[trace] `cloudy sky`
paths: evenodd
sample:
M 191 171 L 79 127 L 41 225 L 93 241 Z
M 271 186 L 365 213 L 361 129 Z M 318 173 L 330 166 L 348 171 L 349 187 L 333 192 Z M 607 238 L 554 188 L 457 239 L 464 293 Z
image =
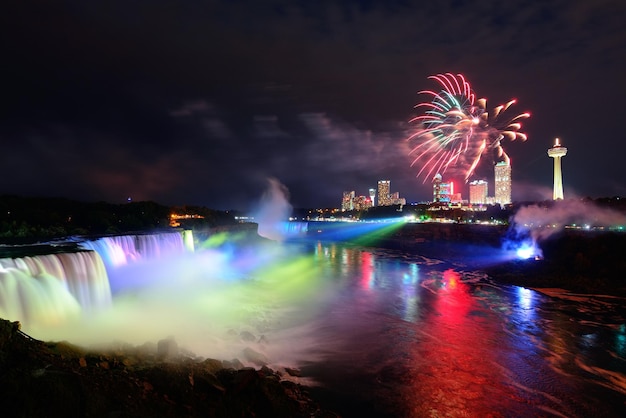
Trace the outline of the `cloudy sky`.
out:
M 0 193 L 33 196 L 60 196 L 89 201 L 151 200 L 164 204 L 196 204 L 218 209 L 246 209 L 259 200 L 271 177 L 287 187 L 294 207 L 338 207 L 345 189 L 364 195 L 380 179 L 391 180 L 391 189 L 412 202 L 431 199 L 431 185 L 415 177 L 419 167 L 410 167 L 408 135 L 416 128 L 407 121 L 418 114 L 414 106 L 425 98 L 417 91 L 438 88 L 428 76 L 439 73 L 463 73 L 479 97 L 486 97 L 489 108 L 516 97 L 515 111 L 532 113 L 522 128 L 529 140 L 502 143 L 513 164 L 513 200 L 551 199 L 552 163 L 546 152 L 557 136 L 569 151 L 563 162 L 565 197 L 626 196 L 626 174 L 623 100 L 626 96 L 626 3 L 622 0 L 548 0 L 532 2 L 518 0 L 364 1 L 259 1 L 245 0 L 165 1 L 161 0 L 61 1 L 14 0 L 4 5 L 0 19 L 1 62 L 0 67 Z M 489 160 L 479 170 L 492 172 Z

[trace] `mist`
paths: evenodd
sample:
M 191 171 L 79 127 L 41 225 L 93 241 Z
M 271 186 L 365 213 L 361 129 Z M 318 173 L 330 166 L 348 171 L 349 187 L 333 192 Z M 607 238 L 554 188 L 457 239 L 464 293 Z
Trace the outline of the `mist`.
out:
M 259 206 L 255 212 L 254 218 L 258 225 L 258 234 L 263 237 L 277 241 L 281 241 L 285 239 L 284 230 L 284 224 L 288 219 L 291 214 L 292 207 L 289 201 L 289 192 L 286 186 L 274 178 L 268 178 L 268 187 L 262 196 Z
M 567 226 L 574 226 L 583 228 L 602 227 L 608 228 L 626 224 L 626 215 L 611 209 L 600 207 L 591 201 L 573 200 L 554 201 L 549 205 L 541 205 L 537 204 L 521 207 L 512 218 L 511 223 L 515 231 L 520 235 L 529 234 L 535 242 L 542 241 L 561 231 Z
M 311 356 L 303 354 L 311 347 L 313 335 L 310 321 L 323 306 L 329 291 L 312 258 L 293 250 L 288 250 L 277 242 L 261 243 L 244 253 L 235 255 L 226 251 L 210 250 L 156 259 L 141 260 L 113 268 L 108 272 L 113 296 L 111 306 L 91 312 L 77 311 L 73 317 L 67 317 L 57 323 L 35 324 L 23 323 L 23 330 L 35 338 L 48 341 L 67 341 L 87 348 L 102 349 L 127 345 L 138 347 L 157 344 L 162 339 L 173 339 L 181 350 L 190 356 L 228 360 L 237 359 L 248 365 L 244 349 L 250 348 L 265 357 L 270 366 L 298 366 L 298 361 Z

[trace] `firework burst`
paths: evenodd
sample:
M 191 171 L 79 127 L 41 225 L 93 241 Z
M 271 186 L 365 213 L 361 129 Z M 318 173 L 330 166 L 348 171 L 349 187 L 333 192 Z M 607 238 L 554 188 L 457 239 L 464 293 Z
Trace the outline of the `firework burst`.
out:
M 427 77 L 439 83 L 441 89 L 437 91 L 419 91 L 430 100 L 416 104 L 416 108 L 424 111 L 409 122 L 418 124 L 418 128 L 407 140 L 412 143 L 409 155 L 414 157 L 411 166 L 422 165 L 416 177 L 423 176 L 425 181 L 438 173 L 444 174 L 448 169 L 464 175 L 465 181 L 473 174 L 483 155 L 490 151 L 495 151 L 499 159 L 508 162 L 509 158 L 502 148 L 501 141 L 505 138 L 525 141 L 528 137 L 523 133 L 519 132 L 521 128 L 521 120 L 529 117 L 530 113 L 523 113 L 513 117 L 507 117 L 506 112 L 516 101 L 512 100 L 505 104 L 495 107 L 491 113 L 486 110 L 486 99 L 477 99 L 473 90 L 462 74 L 445 73 Z

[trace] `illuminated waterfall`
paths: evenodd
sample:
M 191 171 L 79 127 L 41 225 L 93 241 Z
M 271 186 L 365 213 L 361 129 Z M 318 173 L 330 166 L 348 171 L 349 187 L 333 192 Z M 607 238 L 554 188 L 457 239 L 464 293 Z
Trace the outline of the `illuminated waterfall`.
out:
M 109 306 L 111 302 L 111 293 L 104 263 L 98 253 L 91 251 L 43 255 L 11 259 L 7 258 L 0 259 L 0 317 L 11 320 L 18 320 L 25 323 L 52 324 L 63 321 L 84 311 L 89 311 Z
M 189 230 L 184 230 L 182 236 L 184 244 L 185 247 L 187 251 L 194 252 L 195 250 L 193 231 Z
M 132 235 L 104 237 L 91 241 L 86 241 L 79 244 L 82 248 L 98 252 L 107 266 L 118 266 L 142 259 L 147 260 L 182 254 L 189 249 L 188 244 L 183 239 L 183 235 L 179 232 L 173 232 L 171 233 L 166 233 L 142 235 Z M 187 238 L 193 245 L 193 237 L 191 231 L 185 231 Z
M 25 324 L 50 325 L 59 323 L 82 314 L 103 309 L 111 306 L 112 296 L 107 269 L 141 260 L 155 259 L 183 253 L 188 250 L 180 232 L 146 235 L 130 235 L 99 238 L 95 240 L 80 242 L 79 246 L 83 251 L 12 258 L 0 258 L 0 317 L 9 320 L 17 320 Z M 185 238 L 193 244 L 193 237 L 190 230 Z

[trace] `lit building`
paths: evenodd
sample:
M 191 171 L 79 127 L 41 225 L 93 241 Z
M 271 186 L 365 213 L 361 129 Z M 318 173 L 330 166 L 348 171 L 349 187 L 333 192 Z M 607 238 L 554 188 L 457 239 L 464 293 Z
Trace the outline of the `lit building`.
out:
M 462 201 L 462 197 L 461 193 L 457 192 L 458 193 L 451 193 L 449 196 L 451 204 L 452 203 L 461 203 Z M 450 183 L 451 185 L 453 184 L 451 183 Z
M 559 138 L 556 138 L 554 146 L 547 151 L 549 157 L 554 158 L 554 175 L 553 200 L 563 199 L 563 188 L 562 181 L 561 162 L 561 158 L 567 154 L 567 148 L 561 146 L 559 142 Z
M 441 174 L 436 174 L 433 179 L 433 202 L 438 202 L 440 197 L 440 190 L 442 181 L 442 177 Z
M 483 180 L 474 180 L 469 183 L 469 200 L 470 204 L 487 204 L 488 189 L 488 185 L 487 181 Z
M 452 182 L 443 182 L 441 174 L 437 174 L 433 179 L 433 202 L 437 202 L 446 203 L 450 202 L 454 194 L 454 186 Z
M 372 206 L 376 206 L 375 205 L 376 189 L 372 188 L 370 188 L 369 191 L 369 195 L 371 203 Z
M 390 204 L 393 205 L 399 205 L 403 206 L 406 205 L 406 199 L 399 196 L 399 192 L 395 192 L 390 195 Z
M 495 203 L 502 205 L 511 203 L 511 166 L 509 161 L 501 161 L 496 164 L 494 169 L 495 173 Z
M 177 227 L 181 226 L 180 221 L 181 220 L 200 219 L 204 219 L 204 216 L 197 214 L 181 214 L 171 213 L 170 215 L 169 226 L 172 227 Z
M 369 196 L 358 196 L 354 198 L 354 209 L 357 210 L 365 210 L 371 207 L 372 206 L 372 202 Z
M 355 191 L 344 191 L 343 193 L 342 206 L 342 211 L 349 211 L 354 210 L 354 205 Z
M 378 180 L 378 206 L 387 206 L 391 205 L 390 184 L 390 180 Z

